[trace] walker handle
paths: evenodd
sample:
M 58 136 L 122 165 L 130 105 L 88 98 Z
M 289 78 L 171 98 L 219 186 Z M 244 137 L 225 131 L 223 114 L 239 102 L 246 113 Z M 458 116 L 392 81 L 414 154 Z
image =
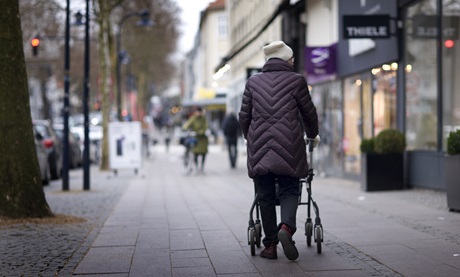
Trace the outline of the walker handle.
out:
M 308 154 L 309 162 L 309 166 L 311 170 L 313 167 L 313 151 L 314 147 L 313 145 L 314 139 L 313 139 L 306 137 L 305 138 L 305 143 L 307 144 L 309 155 Z
M 308 152 L 311 153 L 312 153 L 314 148 L 313 143 L 316 140 L 314 139 L 310 139 L 312 138 L 305 137 L 304 140 L 305 138 L 305 142 L 308 147 Z

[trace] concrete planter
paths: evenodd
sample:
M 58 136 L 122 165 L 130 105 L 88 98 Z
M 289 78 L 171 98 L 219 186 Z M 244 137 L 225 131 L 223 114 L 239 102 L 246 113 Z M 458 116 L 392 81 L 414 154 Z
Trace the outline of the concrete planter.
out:
M 383 154 L 367 153 L 361 155 L 361 189 L 364 191 L 375 191 L 396 190 L 400 190 L 404 189 L 404 157 L 402 153 Z
M 447 204 L 450 210 L 460 211 L 460 155 L 445 155 L 445 180 L 446 184 Z

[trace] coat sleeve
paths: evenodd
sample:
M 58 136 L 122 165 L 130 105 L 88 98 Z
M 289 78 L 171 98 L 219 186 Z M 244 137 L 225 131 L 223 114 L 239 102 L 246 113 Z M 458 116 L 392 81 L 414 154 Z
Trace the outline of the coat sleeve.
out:
M 294 96 L 297 102 L 298 108 L 299 108 L 303 123 L 305 127 L 305 131 L 308 138 L 315 138 L 319 134 L 318 125 L 318 119 L 316 109 L 312 101 L 308 86 L 303 76 L 299 77 L 299 85 L 296 91 Z
M 241 108 L 239 114 L 239 121 L 243 134 L 244 138 L 247 139 L 247 135 L 252 117 L 252 93 L 250 92 L 249 85 L 249 80 L 246 84 L 242 99 L 242 103 Z
M 183 130 L 187 130 L 192 127 L 191 126 L 191 125 L 194 119 L 193 119 L 194 117 L 193 116 L 191 117 L 186 121 L 182 127 Z

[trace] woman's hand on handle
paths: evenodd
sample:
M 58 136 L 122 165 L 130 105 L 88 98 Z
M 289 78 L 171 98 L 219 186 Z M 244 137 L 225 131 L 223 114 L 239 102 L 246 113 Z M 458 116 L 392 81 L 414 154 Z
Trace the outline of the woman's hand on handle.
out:
M 305 143 L 308 145 L 311 142 L 313 146 L 313 148 L 316 148 L 319 144 L 321 141 L 321 139 L 319 135 L 317 135 L 314 139 L 310 138 L 309 138 L 306 136 L 304 136 Z

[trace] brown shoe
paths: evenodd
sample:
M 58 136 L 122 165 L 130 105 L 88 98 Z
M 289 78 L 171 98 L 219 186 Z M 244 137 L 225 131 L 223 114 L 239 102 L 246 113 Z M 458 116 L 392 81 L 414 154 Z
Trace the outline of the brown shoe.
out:
M 281 243 L 286 257 L 290 260 L 295 260 L 298 258 L 299 254 L 297 248 L 296 248 L 293 240 L 292 239 L 293 232 L 291 230 L 287 225 L 283 224 L 280 229 L 278 233 L 278 238 Z
M 271 259 L 277 259 L 277 245 L 274 241 L 264 248 L 264 250 L 260 253 L 260 257 L 262 258 Z

